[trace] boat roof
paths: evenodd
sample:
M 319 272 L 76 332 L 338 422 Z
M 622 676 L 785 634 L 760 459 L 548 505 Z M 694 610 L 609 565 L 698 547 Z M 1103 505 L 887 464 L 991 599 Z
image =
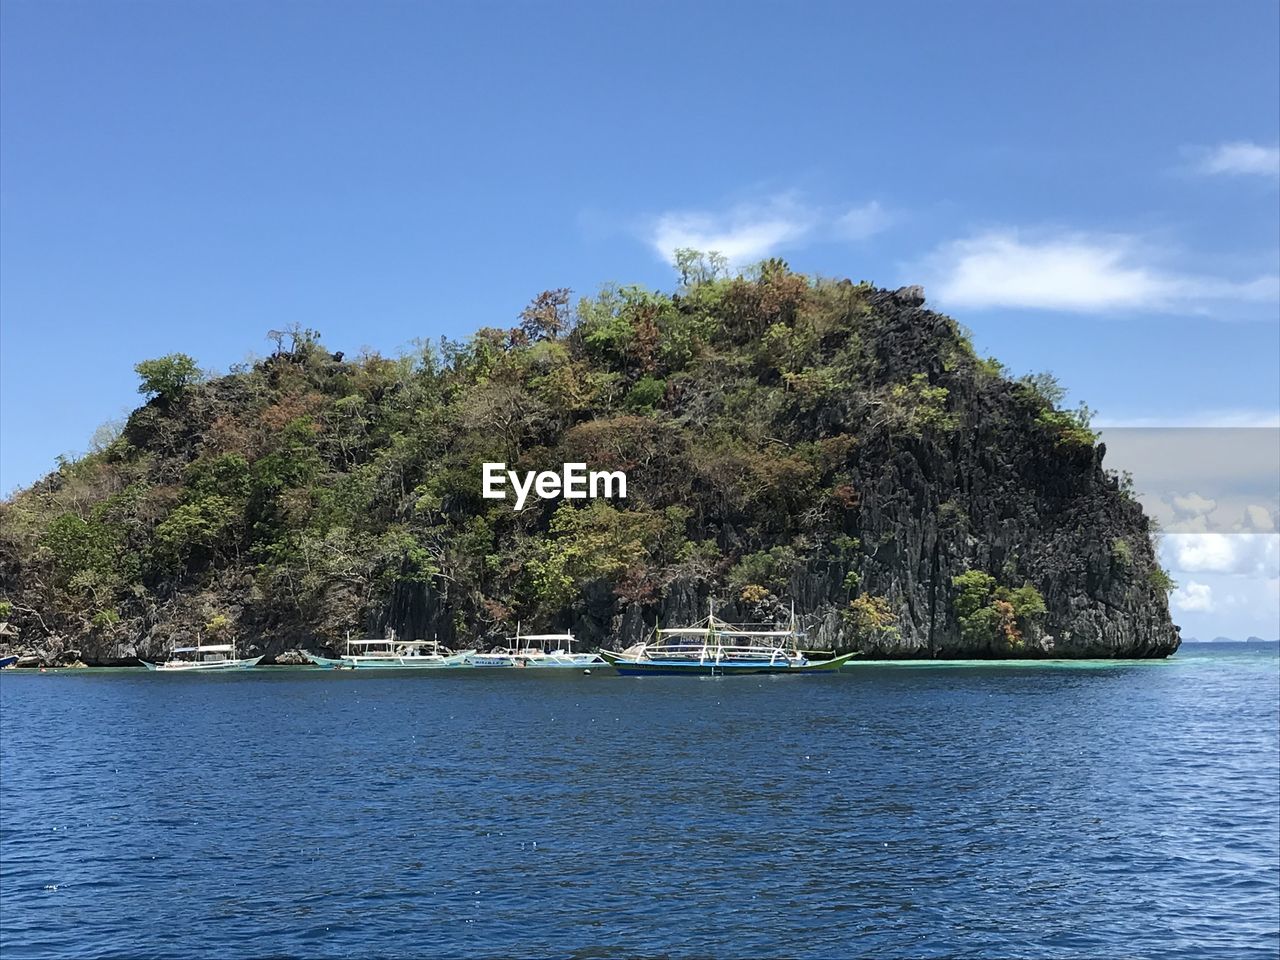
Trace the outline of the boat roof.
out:
M 419 640 L 407 641 L 391 638 L 363 638 L 347 641 L 353 645 L 372 645 L 393 644 L 397 646 L 433 646 L 438 645 L 438 641 Z
M 551 633 L 547 634 L 518 634 L 515 639 L 522 640 L 548 641 L 551 640 L 570 640 L 574 639 L 572 634 L 568 633 Z
M 799 632 L 788 630 L 753 630 L 743 629 L 727 626 L 714 628 L 714 632 L 723 636 L 756 636 L 765 637 L 776 636 L 780 637 L 803 636 Z M 657 633 L 667 635 L 706 635 L 712 632 L 713 628 L 708 627 L 692 627 L 688 628 L 660 628 Z
M 187 646 L 183 647 L 174 647 L 172 652 L 176 653 L 189 652 L 234 652 L 234 645 L 230 644 L 221 644 L 219 645 Z

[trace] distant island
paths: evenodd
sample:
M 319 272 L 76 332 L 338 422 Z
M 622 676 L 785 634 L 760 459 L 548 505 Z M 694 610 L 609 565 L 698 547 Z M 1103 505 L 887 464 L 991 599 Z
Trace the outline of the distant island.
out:
M 612 285 L 575 303 L 567 289 L 542 292 L 507 326 L 480 329 L 467 340 L 425 340 L 403 357 L 333 352 L 305 326 L 270 332 L 271 355 L 210 379 L 183 353 L 142 361 L 137 368 L 146 402 L 113 434 L 0 506 L 0 640 L 9 648 L 102 663 L 159 654 L 177 639 L 234 638 L 271 658 L 290 649 L 335 647 L 349 633 L 483 644 L 531 626 L 574 630 L 584 647 L 625 648 L 655 627 L 696 620 L 715 602 L 718 615 L 739 622 L 787 623 L 793 609 L 811 647 L 889 658 L 1163 657 L 1179 647 L 1166 596 L 1173 585 L 1156 560 L 1149 523 L 1125 479 L 1108 472 L 1086 409 L 1061 410 L 1062 390 L 1048 374 L 1014 378 L 995 360 L 978 356 L 960 324 L 925 307 L 923 291 L 807 277 L 772 259 L 744 275 L 728 276 L 719 257 L 679 252 L 680 285 L 673 294 Z M 568 462 L 627 474 L 626 499 L 531 498 L 521 509 L 481 496 L 481 465 L 487 461 L 519 471 L 557 471 Z
M 1254 645 L 1275 644 L 1280 644 L 1280 639 L 1267 640 L 1257 636 L 1251 635 L 1243 640 L 1222 636 L 1215 637 L 1211 640 L 1202 640 L 1192 637 L 1182 638 L 1182 643 L 1187 644 L 1229 644 L 1233 643 Z

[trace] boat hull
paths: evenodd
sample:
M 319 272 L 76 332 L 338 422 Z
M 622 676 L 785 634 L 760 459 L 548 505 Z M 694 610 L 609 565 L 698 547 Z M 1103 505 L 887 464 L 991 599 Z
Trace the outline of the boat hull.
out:
M 428 670 L 458 668 L 466 665 L 465 660 L 469 654 L 465 652 L 439 658 L 423 657 L 358 658 L 326 658 L 304 650 L 303 655 L 313 664 L 323 669 L 348 670 Z
M 153 663 L 146 661 L 140 661 L 149 671 L 164 672 L 223 672 L 249 669 L 254 667 L 264 658 L 260 656 L 254 658 L 209 662 L 194 662 L 190 663 L 178 662 Z
M 767 661 L 715 662 L 711 661 L 637 660 L 602 651 L 601 655 L 622 676 L 663 675 L 728 676 L 732 675 L 797 674 L 827 673 L 838 670 L 855 655 L 851 653 L 823 661 L 812 661 L 801 664 L 787 663 L 771 663 Z
M 478 669 L 588 669 L 594 666 L 603 666 L 607 662 L 595 654 L 529 656 L 516 654 L 476 654 L 468 657 L 465 666 Z
M 606 661 L 594 654 L 584 654 L 553 657 L 520 658 L 522 666 L 532 669 L 579 669 L 604 665 Z

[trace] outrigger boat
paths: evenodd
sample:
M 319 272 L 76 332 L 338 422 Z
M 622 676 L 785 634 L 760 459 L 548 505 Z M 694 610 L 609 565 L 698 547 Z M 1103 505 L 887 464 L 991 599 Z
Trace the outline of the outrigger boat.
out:
M 222 644 L 202 645 L 198 643 L 194 646 L 173 647 L 169 660 L 156 663 L 140 660 L 149 671 L 221 671 L 242 670 L 252 668 L 260 662 L 262 656 L 250 658 L 237 658 L 235 644 Z
M 441 646 L 438 641 L 400 641 L 392 630 L 386 638 L 351 639 L 349 635 L 346 640 L 346 655 L 336 658 L 326 658 L 306 650 L 301 651 L 310 662 L 325 669 L 427 669 L 459 667 L 473 651 L 452 652 Z
M 575 639 L 571 633 L 521 634 L 518 624 L 516 636 L 512 640 L 512 645 L 482 654 L 473 652 L 467 658 L 467 665 L 473 667 L 583 668 L 605 664 L 605 660 L 598 654 L 571 651 Z
M 805 635 L 795 630 L 793 609 L 791 629 L 756 629 L 730 624 L 715 617 L 714 612 L 694 626 L 655 630 L 655 640 L 636 645 L 621 653 L 602 651 L 600 655 L 622 675 L 672 675 L 685 674 L 715 676 L 746 674 L 776 674 L 826 672 L 837 670 L 853 657 L 853 653 L 821 660 L 810 660 L 799 648 L 799 640 Z

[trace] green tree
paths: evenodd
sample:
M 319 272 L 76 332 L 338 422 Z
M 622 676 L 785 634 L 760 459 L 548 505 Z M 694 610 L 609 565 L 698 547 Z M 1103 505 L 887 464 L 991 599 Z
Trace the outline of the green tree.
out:
M 142 380 L 137 390 L 149 398 L 156 397 L 167 403 L 177 398 L 191 385 L 200 381 L 200 372 L 196 361 L 188 355 L 181 353 L 174 353 L 159 358 L 143 361 L 135 365 L 135 371 Z
M 716 251 L 704 252 L 690 248 L 677 248 L 673 253 L 674 265 L 681 279 L 681 284 L 687 287 L 693 287 L 709 283 L 717 279 L 729 276 L 729 263 L 727 257 Z

